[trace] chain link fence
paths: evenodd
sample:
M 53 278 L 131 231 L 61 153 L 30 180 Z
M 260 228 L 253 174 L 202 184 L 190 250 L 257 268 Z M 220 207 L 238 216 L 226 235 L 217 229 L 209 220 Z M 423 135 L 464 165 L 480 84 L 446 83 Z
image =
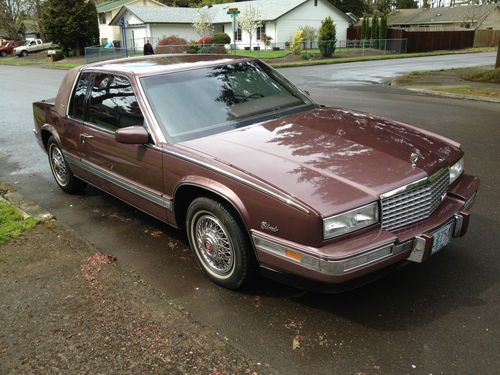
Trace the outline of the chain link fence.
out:
M 278 59 L 285 61 L 291 61 L 303 59 L 312 60 L 318 60 L 324 58 L 319 48 L 317 40 L 304 41 L 296 45 L 290 42 L 264 44 L 258 41 L 248 46 L 237 44 L 235 49 L 234 44 L 223 45 L 191 43 L 179 45 L 161 45 L 159 38 L 140 38 L 128 42 L 128 48 L 126 49 L 119 45 L 111 48 L 106 48 L 97 46 L 85 48 L 86 63 L 94 62 L 130 56 L 143 55 L 143 47 L 146 41 L 150 41 L 156 54 L 228 54 L 258 58 L 268 60 Z M 370 40 L 354 40 L 336 41 L 335 48 L 332 58 L 374 56 L 389 54 L 404 54 L 407 50 L 407 39 L 372 39 Z

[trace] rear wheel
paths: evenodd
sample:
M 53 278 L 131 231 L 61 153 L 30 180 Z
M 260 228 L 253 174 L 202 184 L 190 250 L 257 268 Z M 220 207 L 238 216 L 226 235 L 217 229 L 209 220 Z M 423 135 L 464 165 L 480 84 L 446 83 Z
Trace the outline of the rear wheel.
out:
M 0 56 L 3 57 L 7 56 L 7 53 L 5 51 L 1 51 L 3 52 L 0 52 Z
M 74 176 L 65 160 L 63 153 L 60 147 L 53 137 L 49 137 L 47 149 L 50 167 L 54 178 L 59 187 L 64 191 L 72 194 L 81 192 L 86 185 L 86 183 Z
M 186 225 L 190 245 L 198 262 L 211 280 L 220 285 L 230 289 L 237 289 L 246 283 L 253 274 L 255 267 L 255 258 L 248 239 L 229 207 L 222 203 L 206 197 L 201 197 L 194 200 L 190 205 L 187 212 Z

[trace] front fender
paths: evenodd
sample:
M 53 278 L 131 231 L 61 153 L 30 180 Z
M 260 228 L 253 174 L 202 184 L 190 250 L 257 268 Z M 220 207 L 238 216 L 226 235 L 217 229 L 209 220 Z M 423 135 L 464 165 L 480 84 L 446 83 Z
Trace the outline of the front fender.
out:
M 183 187 L 195 187 L 199 189 L 205 190 L 220 197 L 230 204 L 239 214 L 245 226 L 248 227 L 249 215 L 246 206 L 236 193 L 233 190 L 219 182 L 202 176 L 189 175 L 184 177 L 175 188 L 173 196 L 174 202 L 174 207 L 176 207 L 175 201 L 178 196 L 179 191 L 181 191 Z

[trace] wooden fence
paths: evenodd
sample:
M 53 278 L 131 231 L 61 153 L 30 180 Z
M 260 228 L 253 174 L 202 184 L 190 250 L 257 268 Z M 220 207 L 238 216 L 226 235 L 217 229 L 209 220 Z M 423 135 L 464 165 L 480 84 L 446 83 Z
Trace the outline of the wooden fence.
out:
M 474 47 L 493 47 L 497 46 L 500 42 L 500 30 L 476 30 L 474 38 Z
M 417 52 L 425 52 L 441 50 L 458 50 L 467 48 L 496 46 L 499 42 L 500 36 L 500 30 L 483 30 L 443 31 L 407 31 L 400 29 L 388 29 L 387 39 L 407 39 L 407 45 L 406 49 L 408 53 Z M 350 40 L 358 40 L 362 39 L 361 30 L 361 26 L 348 28 L 346 37 Z

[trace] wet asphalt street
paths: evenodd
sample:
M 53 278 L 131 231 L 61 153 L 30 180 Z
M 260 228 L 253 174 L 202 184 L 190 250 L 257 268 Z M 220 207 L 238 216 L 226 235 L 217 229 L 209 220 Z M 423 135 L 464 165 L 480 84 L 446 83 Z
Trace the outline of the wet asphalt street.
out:
M 480 196 L 475 205 L 470 230 L 465 238 L 456 240 L 425 264 L 408 266 L 387 278 L 357 290 L 340 295 L 325 295 L 306 292 L 264 280 L 242 292 L 233 292 L 218 287 L 209 282 L 196 267 L 183 234 L 93 188 L 88 188 L 83 196 L 69 196 L 60 191 L 52 180 L 45 155 L 33 140 L 31 101 L 54 96 L 65 72 L 29 67 L 0 66 L 0 180 L 8 181 L 19 191 L 45 208 L 107 254 L 115 255 L 122 267 L 139 274 L 191 314 L 193 318 L 213 329 L 264 366 L 268 364 L 280 374 L 353 374 L 358 372 L 376 374 L 497 374 L 500 367 L 500 236 L 499 203 L 500 169 L 500 104 L 442 98 L 423 95 L 368 82 L 381 82 L 395 73 L 424 69 L 493 64 L 493 53 L 463 56 L 424 58 L 281 70 L 284 74 L 310 92 L 321 103 L 372 112 L 432 130 L 461 142 L 466 153 L 466 172 L 477 175 L 482 179 Z M 294 338 L 301 348 L 292 349 Z M 342 82 L 336 83 L 340 73 Z

